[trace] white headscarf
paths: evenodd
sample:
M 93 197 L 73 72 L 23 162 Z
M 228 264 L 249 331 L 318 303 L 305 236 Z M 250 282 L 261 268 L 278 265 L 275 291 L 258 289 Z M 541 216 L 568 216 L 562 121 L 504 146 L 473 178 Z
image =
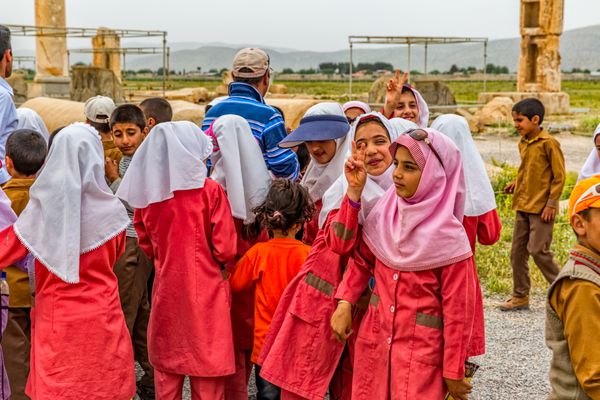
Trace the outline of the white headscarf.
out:
M 130 222 L 122 202 L 114 195 L 107 185 L 105 179 L 103 147 L 97 131 L 88 125 L 81 123 L 75 123 L 63 129 L 55 138 L 48 154 L 47 159 L 30 191 L 30 200 L 14 226 L 15 233 L 23 244 L 49 271 L 67 283 L 79 283 L 79 255 L 95 250 L 124 230 Z
M 18 124 L 17 129 L 30 129 L 35 131 L 41 134 L 47 143 L 49 139 L 49 133 L 47 128 L 44 122 L 39 114 L 35 111 L 28 108 L 22 107 L 17 109 Z
M 412 121 L 401 118 L 391 118 L 390 120 L 389 118 L 389 123 L 393 126 L 397 133 L 396 137 L 404 133 L 409 130 L 414 129 L 418 129 L 419 127 L 417 124 Z M 390 140 L 393 142 L 395 139 Z
M 351 145 L 352 138 L 350 134 L 351 128 L 349 133 L 335 140 L 336 146 L 336 152 L 332 159 L 326 164 L 321 164 L 317 162 L 311 157 L 311 161 L 302 179 L 301 184 L 306 187 L 313 201 L 320 200 L 336 179 L 343 173 L 345 160 Z M 304 116 L 305 117 L 317 115 L 335 115 L 345 117 L 342 107 L 337 103 L 326 102 L 317 104 L 308 109 Z
M 267 168 L 260 148 L 247 121 L 242 117 L 235 115 L 224 115 L 216 120 L 211 128 L 218 142 L 219 150 L 214 152 L 211 157 L 213 168 L 211 178 L 217 182 L 225 189 L 234 217 L 243 220 L 245 224 L 253 223 L 255 215 L 251 211 L 263 202 L 266 197 L 271 184 L 272 178 Z
M 481 156 L 474 142 L 467 122 L 464 117 L 452 114 L 447 114 L 439 117 L 432 123 L 431 128 L 437 130 L 450 138 L 459 149 L 462 157 L 466 185 L 465 216 L 480 216 L 496 208 L 495 196 Z
M 361 209 L 359 215 L 359 223 L 362 225 L 369 213 L 380 198 L 393 183 L 392 175 L 394 168 L 392 163 L 384 173 L 378 176 L 367 175 L 367 180 L 361 196 Z M 323 228 L 329 214 L 332 210 L 339 209 L 348 188 L 348 183 L 343 170 L 342 173 L 326 192 L 323 197 L 322 201 L 323 205 L 319 217 L 319 227 Z M 353 123 L 350 135 L 352 141 L 355 139 L 356 127 L 359 121 L 364 118 L 371 116 L 377 117 L 384 125 L 390 139 L 390 144 L 394 142 L 400 133 L 383 115 L 377 112 L 372 112 L 362 116 Z M 402 120 L 407 122 L 407 127 L 410 124 L 417 126 L 412 121 Z
M 160 202 L 172 198 L 175 191 L 196 189 L 204 187 L 207 172 L 204 162 L 209 156 L 212 151 L 212 143 L 199 127 L 188 121 L 176 121 L 157 124 L 135 153 L 118 189 L 116 195 L 135 208 L 144 208 L 151 204 Z
M 595 144 L 596 138 L 600 133 L 600 123 L 596 128 L 593 137 L 594 148 L 590 153 L 585 162 L 579 174 L 578 181 L 589 178 L 595 175 L 600 174 L 600 158 L 597 151 Z
M 409 89 L 413 94 L 415 98 L 419 112 L 419 122 L 418 124 L 420 128 L 427 128 L 429 121 L 429 109 L 427 104 L 425 100 L 419 91 L 413 87 L 409 85 L 404 86 Z

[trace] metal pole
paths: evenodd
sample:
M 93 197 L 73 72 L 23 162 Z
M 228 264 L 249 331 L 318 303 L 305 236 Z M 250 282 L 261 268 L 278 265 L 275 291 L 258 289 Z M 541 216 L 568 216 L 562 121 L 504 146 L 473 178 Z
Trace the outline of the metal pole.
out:
M 484 59 L 483 78 L 483 92 L 486 93 L 487 91 L 487 45 L 488 47 L 487 38 L 484 42 Z
M 166 96 L 166 92 L 167 68 L 167 55 L 166 42 L 167 44 L 166 36 L 167 32 L 163 32 L 163 41 L 162 45 L 163 61 L 162 87 L 163 97 Z
M 411 51 L 411 44 L 409 40 L 408 45 L 408 49 L 407 47 L 408 53 L 408 69 L 407 71 L 409 75 L 409 84 L 411 80 L 411 78 L 410 80 L 411 64 L 411 56 L 412 58 Z
M 424 74 L 427 75 L 428 71 L 428 43 L 426 40 L 424 48 Z
M 352 100 L 352 94 L 353 74 L 353 45 L 351 41 L 351 39 L 349 39 L 349 100 Z

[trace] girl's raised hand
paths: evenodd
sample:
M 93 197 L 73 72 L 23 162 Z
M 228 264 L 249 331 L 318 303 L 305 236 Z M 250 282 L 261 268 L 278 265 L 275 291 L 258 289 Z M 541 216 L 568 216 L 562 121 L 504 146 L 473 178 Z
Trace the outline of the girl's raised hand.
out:
M 348 184 L 348 192 L 347 194 L 350 199 L 355 202 L 359 202 L 363 190 L 367 179 L 367 171 L 365 166 L 366 150 L 365 145 L 361 144 L 360 148 L 358 149 L 355 141 L 352 141 L 352 154 L 345 164 L 345 174 Z
M 409 76 L 407 72 L 402 73 L 398 68 L 395 72 L 395 76 L 389 80 L 386 89 L 386 95 L 385 106 L 384 106 L 386 113 L 390 110 L 393 112 L 399 102 L 402 93 L 402 89 L 408 80 Z

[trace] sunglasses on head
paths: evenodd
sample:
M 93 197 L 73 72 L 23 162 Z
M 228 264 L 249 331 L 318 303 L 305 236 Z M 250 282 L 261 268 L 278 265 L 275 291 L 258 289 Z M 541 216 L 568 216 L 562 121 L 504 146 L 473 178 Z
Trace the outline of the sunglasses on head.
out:
M 444 166 L 441 158 L 437 151 L 436 151 L 428 137 L 428 133 L 425 130 L 418 128 L 414 129 L 410 129 L 404 133 L 408 135 L 413 139 L 417 141 L 422 141 L 428 146 L 440 163 L 442 167 Z

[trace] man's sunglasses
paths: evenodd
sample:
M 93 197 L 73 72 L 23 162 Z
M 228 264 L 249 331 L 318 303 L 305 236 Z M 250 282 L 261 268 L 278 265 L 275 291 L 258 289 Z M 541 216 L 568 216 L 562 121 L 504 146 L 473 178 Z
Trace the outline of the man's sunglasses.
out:
M 441 157 L 435 149 L 428 137 L 428 133 L 422 129 L 418 128 L 416 129 L 410 129 L 404 133 L 408 135 L 413 139 L 417 141 L 423 141 L 430 149 L 436 157 L 440 163 L 443 168 L 444 166 Z

